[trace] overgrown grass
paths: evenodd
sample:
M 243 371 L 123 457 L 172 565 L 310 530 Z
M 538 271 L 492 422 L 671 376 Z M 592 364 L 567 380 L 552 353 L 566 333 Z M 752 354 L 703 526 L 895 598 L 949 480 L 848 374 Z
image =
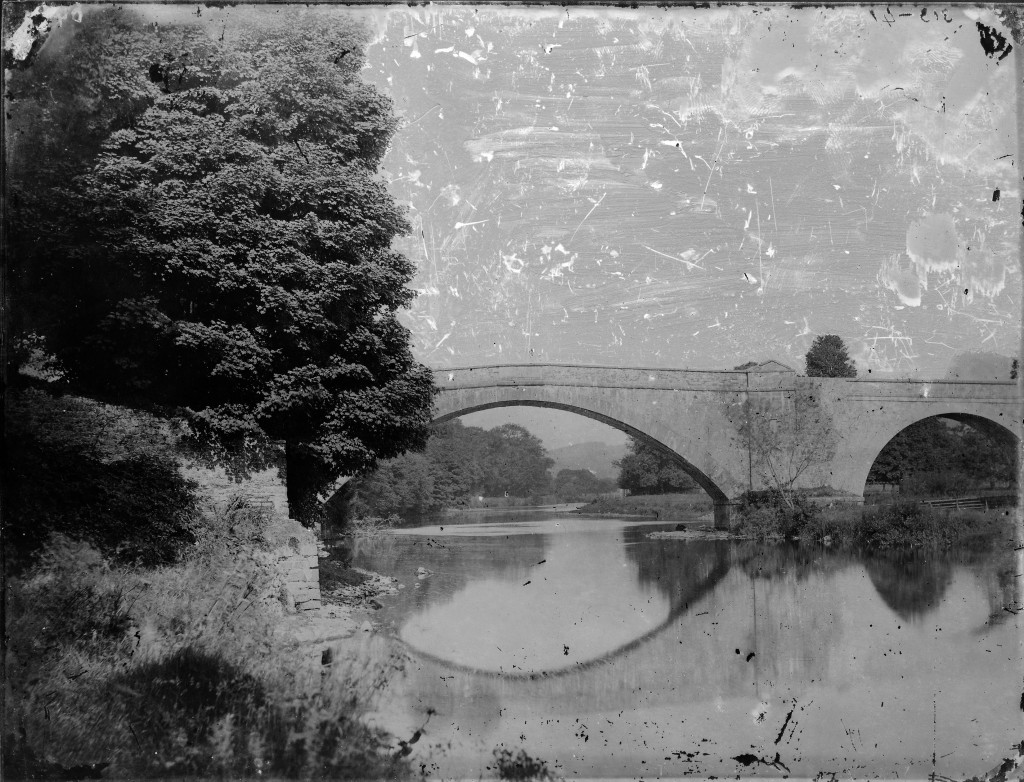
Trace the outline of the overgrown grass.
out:
M 346 532 L 350 535 L 377 536 L 385 534 L 392 529 L 402 526 L 403 520 L 396 514 L 392 514 L 386 517 L 368 516 L 351 519 Z
M 279 597 L 280 584 L 264 534 L 269 520 L 263 512 L 236 502 L 205 519 L 194 544 L 178 564 L 151 569 L 113 565 L 89 544 L 54 535 L 32 568 L 9 582 L 7 595 L 8 649 L 5 672 L 9 687 L 4 714 L 4 764 L 6 777 L 67 778 L 73 767 L 94 768 L 107 764 L 104 775 L 125 778 L 181 776 L 274 776 L 298 778 L 397 778 L 409 776 L 408 762 L 395 756 L 389 737 L 361 720 L 375 693 L 398 666 L 383 648 L 370 650 L 366 657 L 321 669 L 319 653 L 310 657 L 282 630 L 283 610 Z
M 742 535 L 762 540 L 795 538 L 806 542 L 835 546 L 858 547 L 870 550 L 921 547 L 949 547 L 965 539 L 975 537 L 992 537 L 1011 530 L 1012 522 L 1007 512 L 940 509 L 914 502 L 905 502 L 876 506 L 844 505 L 821 507 L 804 496 L 795 495 L 785 498 L 780 494 L 766 492 L 746 499 L 735 508 L 738 522 L 734 530 Z

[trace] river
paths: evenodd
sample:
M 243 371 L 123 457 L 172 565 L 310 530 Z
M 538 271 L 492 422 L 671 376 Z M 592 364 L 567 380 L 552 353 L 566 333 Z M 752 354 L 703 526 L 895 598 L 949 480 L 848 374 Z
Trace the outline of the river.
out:
M 937 554 L 904 552 L 866 557 L 824 549 L 737 541 L 690 541 L 648 538 L 648 532 L 674 528 L 671 524 L 563 515 L 519 514 L 403 530 L 358 544 L 353 564 L 397 577 L 405 586 L 376 616 L 408 656 L 405 673 L 385 690 L 371 720 L 404 739 L 424 728 L 412 756 L 414 766 L 433 777 L 494 778 L 494 749 L 524 750 L 563 777 L 800 776 L 826 775 L 891 778 L 966 777 L 990 770 L 1024 737 L 1019 710 L 1021 649 L 1017 616 L 1002 607 L 1013 601 L 1014 557 L 1006 547 Z

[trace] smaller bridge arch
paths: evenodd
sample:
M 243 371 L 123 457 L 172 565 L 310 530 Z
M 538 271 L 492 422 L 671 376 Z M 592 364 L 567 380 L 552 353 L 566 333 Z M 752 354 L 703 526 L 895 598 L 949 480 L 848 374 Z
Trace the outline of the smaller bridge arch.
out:
M 945 419 L 969 426 L 980 432 L 996 442 L 1014 456 L 1015 459 L 1019 459 L 1020 449 L 1020 439 L 1002 415 L 986 411 L 970 413 L 959 410 L 922 410 L 918 408 L 914 410 L 916 417 L 907 416 L 904 421 L 895 422 L 896 430 L 878 446 L 876 451 L 868 464 L 864 477 L 865 484 L 875 463 L 888 445 L 897 437 L 911 427 L 922 422 L 937 419 Z

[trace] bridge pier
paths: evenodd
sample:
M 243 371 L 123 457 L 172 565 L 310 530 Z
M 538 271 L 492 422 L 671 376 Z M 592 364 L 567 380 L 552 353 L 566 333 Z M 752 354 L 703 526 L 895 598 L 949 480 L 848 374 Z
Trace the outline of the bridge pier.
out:
M 729 530 L 731 527 L 731 510 L 734 503 L 728 502 L 716 502 L 714 506 L 714 528 L 717 530 Z

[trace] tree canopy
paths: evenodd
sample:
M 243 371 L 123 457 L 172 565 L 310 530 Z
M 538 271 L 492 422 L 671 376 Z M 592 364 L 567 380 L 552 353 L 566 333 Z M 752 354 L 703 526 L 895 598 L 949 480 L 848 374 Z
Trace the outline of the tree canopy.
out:
M 616 463 L 620 470 L 618 485 L 634 494 L 658 494 L 689 491 L 695 489 L 697 485 L 669 453 L 643 440 L 630 438 L 625 456 Z
M 553 482 L 553 493 L 562 499 L 567 501 L 591 499 L 598 495 L 614 491 L 616 486 L 611 480 L 600 478 L 588 469 L 561 469 L 556 475 Z
M 163 46 L 146 49 L 146 35 L 129 39 L 143 42 L 123 54 L 133 69 L 144 65 L 144 84 L 136 71 L 123 100 L 95 96 L 97 121 L 110 130 L 94 161 L 68 183 L 31 194 L 63 205 L 49 232 L 17 267 L 19 304 L 43 302 L 46 315 L 23 325 L 41 334 L 75 388 L 95 398 L 182 412 L 196 438 L 216 445 L 285 441 L 288 486 L 293 515 L 308 522 L 316 516 L 316 495 L 334 476 L 370 470 L 378 460 L 425 444 L 431 415 L 432 377 L 411 355 L 408 332 L 396 315 L 411 302 L 413 265 L 389 245 L 410 226 L 376 171 L 397 125 L 389 99 L 359 78 L 367 32 L 349 21 L 323 17 L 294 23 L 248 27 L 226 43 L 193 35 L 192 46 L 169 56 Z M 22 212 L 22 245 L 35 214 Z M 122 119 L 114 106 L 119 102 L 130 117 Z
M 854 365 L 848 354 L 846 346 L 841 337 L 829 334 L 816 336 L 806 356 L 806 374 L 810 377 L 856 377 L 857 373 Z
M 931 477 L 939 485 L 940 493 L 953 493 L 954 483 L 967 489 L 1013 482 L 1016 478 L 1015 447 L 1005 439 L 1001 440 L 990 432 L 968 425 L 933 417 L 916 422 L 900 432 L 885 445 L 874 461 L 868 476 L 868 483 L 903 484 L 908 490 L 929 493 L 927 485 Z

